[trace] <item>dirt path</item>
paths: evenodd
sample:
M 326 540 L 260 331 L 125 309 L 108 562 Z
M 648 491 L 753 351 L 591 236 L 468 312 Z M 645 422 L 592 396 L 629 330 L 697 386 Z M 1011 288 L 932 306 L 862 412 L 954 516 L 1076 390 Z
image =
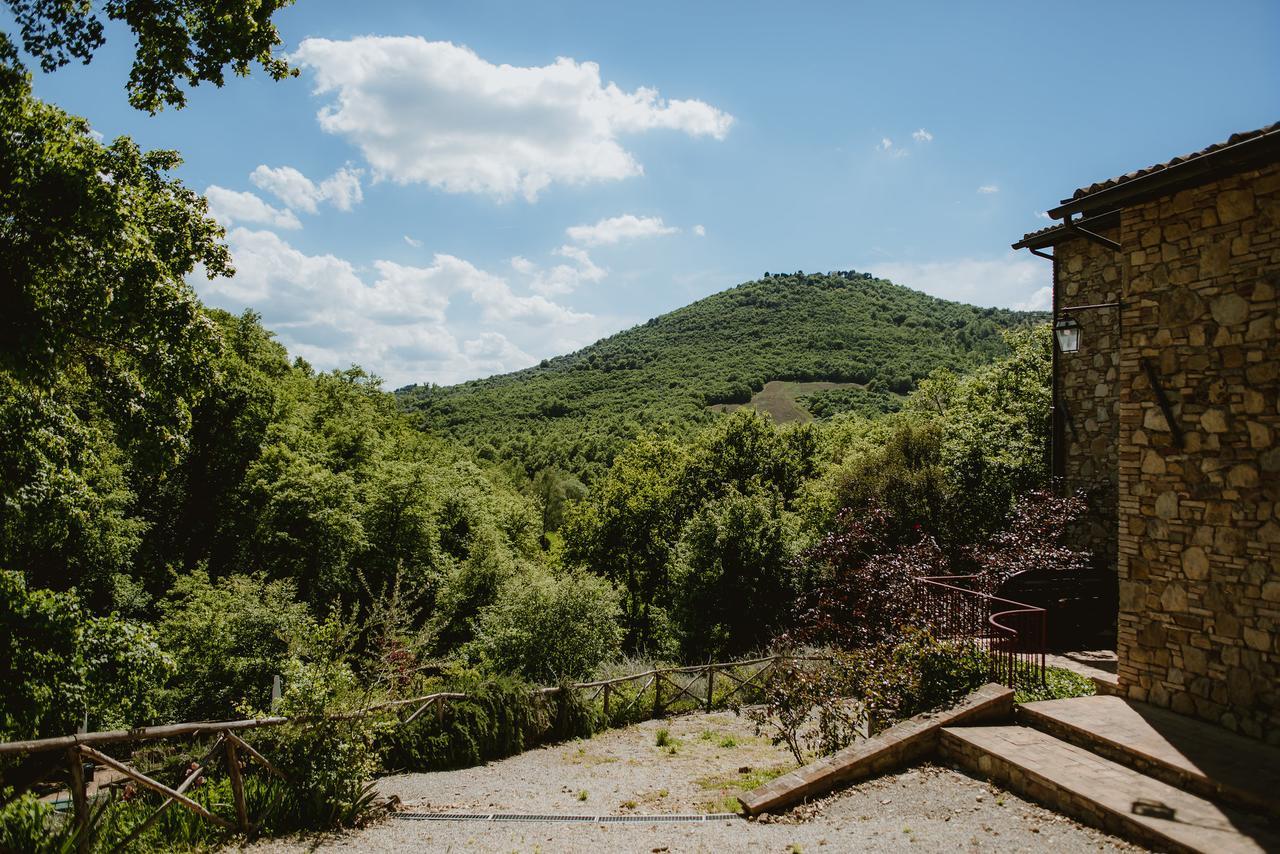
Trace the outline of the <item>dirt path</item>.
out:
M 771 822 L 729 820 L 690 824 L 595 824 L 413 821 L 390 818 L 362 830 L 338 836 L 266 842 L 252 848 L 253 852 L 352 851 L 559 851 L 600 853 L 606 851 L 898 851 L 908 844 L 922 851 L 1047 849 L 1062 852 L 1132 849 L 1126 844 L 948 769 L 925 766 L 852 787 Z M 546 813 L 580 815 L 707 813 L 736 809 L 736 794 L 795 766 L 789 754 L 754 735 L 751 723 L 728 712 L 656 721 L 526 753 L 481 767 L 451 772 L 392 776 L 379 781 L 382 793 L 399 797 L 408 812 Z

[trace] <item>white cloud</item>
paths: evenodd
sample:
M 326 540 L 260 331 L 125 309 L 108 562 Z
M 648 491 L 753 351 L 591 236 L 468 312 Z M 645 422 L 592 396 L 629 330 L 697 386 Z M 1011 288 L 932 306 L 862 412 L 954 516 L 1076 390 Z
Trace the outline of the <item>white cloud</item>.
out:
M 481 333 L 477 338 L 466 340 L 462 346 L 462 350 L 472 368 L 482 373 L 498 373 L 510 370 L 513 365 L 518 367 L 532 365 L 538 360 L 526 353 L 500 333 L 491 331 Z
M 905 157 L 908 153 L 905 149 L 897 148 L 891 138 L 887 137 L 883 137 L 876 149 L 893 157 Z
M 982 185 L 977 188 L 977 193 L 987 195 L 999 193 L 999 188 L 997 185 L 989 184 L 987 185 Z
M 626 92 L 613 83 L 603 84 L 598 64 L 561 57 L 549 65 L 528 67 L 495 65 L 463 46 L 415 37 L 366 37 L 342 41 L 314 38 L 304 40 L 292 59 L 315 74 L 315 92 L 332 97 L 317 115 L 323 130 L 346 137 L 361 150 L 377 178 L 389 178 L 401 183 L 423 183 L 452 192 L 484 193 L 507 199 L 519 193 L 531 202 L 551 184 L 614 180 L 642 174 L 642 167 L 618 140 L 621 135 L 662 128 L 724 140 L 734 117 L 700 100 L 665 100 L 652 87 Z
M 1052 285 L 1047 285 L 1040 288 L 1033 293 L 1025 300 L 1019 303 L 1014 303 L 1013 308 L 1025 311 L 1049 311 L 1052 307 Z
M 301 229 L 301 224 L 292 211 L 278 209 L 268 204 L 256 195 L 250 192 L 233 191 L 216 185 L 211 185 L 205 189 L 205 196 L 208 202 L 210 215 L 226 229 L 237 223 L 261 224 L 286 229 Z
M 602 219 L 593 225 L 575 225 L 566 229 L 566 234 L 572 241 L 590 246 L 613 245 L 625 240 L 678 233 L 679 228 L 666 226 L 661 217 L 637 217 L 629 213 L 618 216 Z
M 250 174 L 250 180 L 258 187 L 272 193 L 289 208 L 315 214 L 320 203 L 327 202 L 339 210 L 349 211 L 363 199 L 359 171 L 344 167 L 317 184 L 296 169 L 288 166 L 272 168 L 264 164 L 259 166 Z
M 533 292 L 547 296 L 571 293 L 584 284 L 599 282 L 606 277 L 607 271 L 595 264 L 584 248 L 564 244 L 554 251 L 555 255 L 572 260 L 574 264 L 558 264 L 546 270 L 540 269 L 538 265 L 528 259 L 518 256 L 511 260 L 512 268 L 529 278 L 529 287 Z
M 416 248 L 421 248 L 423 245 L 422 241 L 414 238 L 408 235 L 403 235 L 403 241 L 410 246 Z
M 1035 217 L 1041 219 L 1052 221 L 1052 217 L 1048 213 L 1047 211 L 1035 211 Z
M 208 280 L 193 275 L 192 282 L 206 302 L 237 312 L 251 306 L 262 314 L 265 325 L 274 330 L 291 353 L 302 356 L 322 370 L 356 363 L 385 378 L 391 388 L 414 381 L 448 383 L 527 366 L 537 361 L 529 351 L 551 356 L 560 351 L 547 348 L 567 340 L 595 340 L 603 329 L 597 319 L 538 296 L 517 296 L 505 280 L 454 256 L 437 253 L 428 266 L 412 266 L 377 260 L 367 272 L 331 254 L 307 255 L 272 232 L 235 228 L 227 236 L 237 273 L 233 278 Z
M 934 138 L 932 133 L 921 127 L 912 133 L 912 138 L 918 142 L 931 142 Z
M 95 129 L 90 128 L 88 132 L 91 137 L 98 143 L 105 143 L 105 138 L 104 134 L 99 131 Z
M 998 257 L 985 259 L 963 258 L 945 261 L 915 262 L 889 262 L 873 264 L 869 270 L 876 276 L 889 279 L 898 284 L 942 298 L 985 306 L 1016 308 L 1031 304 L 1052 281 L 1052 265 L 1041 259 L 1014 252 L 1008 252 Z
M 706 233 L 705 227 L 701 224 L 697 224 L 692 229 L 694 234 L 699 237 L 705 237 Z

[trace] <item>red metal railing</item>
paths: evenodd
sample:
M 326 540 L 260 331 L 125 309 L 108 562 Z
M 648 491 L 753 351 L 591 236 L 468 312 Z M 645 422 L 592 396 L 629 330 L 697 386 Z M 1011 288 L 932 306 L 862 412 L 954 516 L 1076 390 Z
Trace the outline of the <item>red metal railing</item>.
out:
M 921 593 L 921 611 L 931 630 L 938 639 L 974 642 L 987 654 L 993 679 L 1011 687 L 1020 680 L 1031 679 L 1043 682 L 1045 669 L 1046 611 L 1042 608 L 997 597 L 978 588 L 984 583 L 981 576 L 920 576 L 916 581 Z

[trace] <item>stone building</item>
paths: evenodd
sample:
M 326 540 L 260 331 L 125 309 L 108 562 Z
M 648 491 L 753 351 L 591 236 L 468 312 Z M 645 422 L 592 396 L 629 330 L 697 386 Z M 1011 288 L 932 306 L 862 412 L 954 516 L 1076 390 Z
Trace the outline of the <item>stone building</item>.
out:
M 1117 643 L 1119 688 L 1124 695 L 1192 715 L 1269 742 L 1280 743 L 1280 387 L 1280 124 L 1245 133 L 1186 156 L 1079 189 L 1048 214 L 1063 223 L 1027 235 L 1014 245 L 1053 259 L 1055 328 L 1062 333 L 1055 351 L 1054 466 L 1068 488 L 1085 488 L 1092 497 L 1086 537 L 1102 564 L 1116 569 L 1119 592 Z

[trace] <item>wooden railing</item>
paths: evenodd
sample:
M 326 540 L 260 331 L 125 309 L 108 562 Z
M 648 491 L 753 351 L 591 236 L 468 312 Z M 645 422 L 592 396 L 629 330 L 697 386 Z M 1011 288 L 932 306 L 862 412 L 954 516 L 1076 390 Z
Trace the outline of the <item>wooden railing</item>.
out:
M 997 597 L 980 589 L 982 576 L 969 575 L 922 577 L 915 579 L 921 600 L 921 611 L 933 635 L 940 639 L 975 643 L 987 654 L 992 678 L 1012 688 L 1024 678 L 1043 682 L 1045 673 L 1046 611 L 1042 608 Z
M 86 762 L 109 768 L 123 778 L 164 797 L 160 806 L 115 849 L 123 850 L 152 826 L 174 803 L 227 830 L 248 833 L 255 827 L 247 809 L 242 768 L 250 759 L 268 773 L 283 779 L 283 774 L 243 737 L 249 731 L 291 724 L 304 726 L 318 722 L 321 718 L 272 716 L 250 719 L 180 723 L 123 730 L 81 733 L 0 744 L 0 757 L 55 752 L 63 752 L 68 768 L 68 781 L 80 851 L 88 851 L 90 839 L 90 811 L 84 770 Z M 584 693 L 589 704 L 601 700 L 604 724 L 672 713 L 682 702 L 688 707 L 679 711 L 706 710 L 743 694 L 751 685 L 759 686 L 782 660 L 825 660 L 818 657 L 777 655 L 741 661 L 647 670 L 610 679 L 533 689 L 544 697 L 567 689 Z M 189 765 L 185 778 L 171 788 L 126 761 L 108 755 L 99 749 L 108 745 L 127 744 L 208 737 L 215 740 L 202 759 Z M 431 694 L 377 703 L 347 712 L 324 716 L 324 720 L 352 720 L 379 714 L 400 715 L 405 709 L 413 709 L 396 723 L 405 726 L 430 710 L 442 722 L 449 703 L 471 699 L 467 693 L 439 692 Z M 209 811 L 185 793 L 221 759 L 230 782 L 236 815 L 234 823 Z M 628 700 L 621 686 L 642 683 Z M 722 692 L 716 696 L 717 680 Z

